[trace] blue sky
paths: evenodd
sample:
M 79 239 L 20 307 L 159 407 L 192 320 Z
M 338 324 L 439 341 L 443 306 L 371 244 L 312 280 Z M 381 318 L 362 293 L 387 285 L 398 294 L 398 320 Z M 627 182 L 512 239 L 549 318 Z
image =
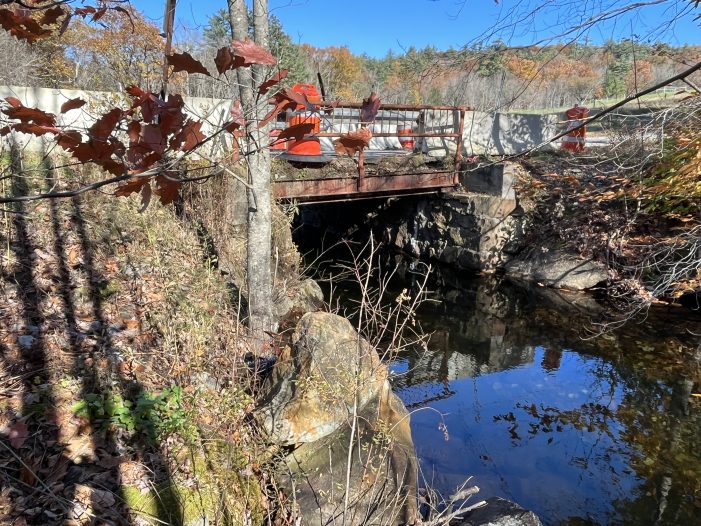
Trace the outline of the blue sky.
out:
M 492 40 L 498 36 L 512 45 L 526 45 L 560 34 L 564 28 L 580 22 L 593 13 L 584 11 L 584 5 L 604 5 L 606 10 L 616 9 L 631 3 L 619 0 L 598 0 L 591 2 L 568 0 L 402 0 L 269 0 L 271 11 L 280 19 L 285 29 L 295 41 L 321 47 L 346 45 L 354 52 L 379 57 L 391 49 L 399 53 L 411 45 L 420 48 L 430 44 L 440 49 L 461 46 L 489 33 L 495 25 L 503 28 L 498 35 L 490 35 Z M 690 10 L 690 0 L 647 0 L 656 4 L 616 18 L 610 22 L 598 24 L 580 37 L 588 36 L 590 42 L 599 43 L 611 38 L 636 38 L 642 41 L 664 40 L 674 45 L 701 44 L 701 30 L 691 11 L 678 18 L 673 24 L 661 25 L 661 21 L 673 19 L 682 9 Z M 176 29 L 202 30 L 211 14 L 226 6 L 226 0 L 178 0 Z M 132 0 L 133 4 L 159 25 L 162 21 L 164 0 Z M 514 26 L 513 19 L 528 11 L 534 6 L 542 7 L 535 17 L 527 17 Z

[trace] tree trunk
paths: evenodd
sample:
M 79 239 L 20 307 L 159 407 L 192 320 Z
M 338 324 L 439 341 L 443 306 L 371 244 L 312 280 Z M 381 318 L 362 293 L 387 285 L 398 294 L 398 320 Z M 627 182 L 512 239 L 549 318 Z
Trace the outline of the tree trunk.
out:
M 264 343 L 270 338 L 264 333 L 275 329 L 272 311 L 271 232 L 272 208 L 268 127 L 258 128 L 257 123 L 267 111 L 266 99 L 255 100 L 253 87 L 262 83 L 265 72 L 263 66 L 254 66 L 253 72 L 248 68 L 238 68 L 239 92 L 243 110 L 247 118 L 247 127 L 244 148 L 244 154 L 247 161 L 249 189 L 248 196 L 247 275 L 249 321 L 249 329 L 259 352 L 266 352 Z M 235 39 L 246 39 L 248 32 L 248 19 L 244 0 L 228 0 L 230 21 Z M 254 0 L 254 42 L 264 47 L 268 48 L 268 9 L 267 0 Z

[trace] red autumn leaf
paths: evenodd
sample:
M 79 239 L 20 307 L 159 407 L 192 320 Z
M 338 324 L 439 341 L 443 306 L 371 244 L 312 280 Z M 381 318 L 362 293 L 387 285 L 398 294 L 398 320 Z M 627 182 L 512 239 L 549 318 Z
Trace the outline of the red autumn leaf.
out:
M 145 97 L 149 95 L 149 92 L 148 92 L 137 86 L 133 85 L 129 86 L 124 90 L 133 97 L 141 98 L 139 97 Z
M 333 141 L 335 150 L 338 154 L 346 154 L 353 158 L 356 152 L 360 152 L 369 145 L 372 137 L 371 131 L 368 128 L 362 127 L 358 129 L 342 135 L 337 139 Z
M 20 420 L 14 423 L 10 428 L 8 436 L 11 446 L 16 449 L 20 449 L 28 437 L 28 429 L 26 423 Z
M 141 139 L 140 143 L 149 150 L 161 154 L 166 150 L 166 139 L 161 132 L 159 125 L 153 124 L 147 124 L 141 128 Z
M 38 22 L 29 16 L 22 16 L 8 9 L 0 9 L 0 26 L 14 36 L 19 39 L 25 40 L 30 43 L 35 42 L 38 38 L 46 36 L 51 32 L 42 28 Z
M 122 116 L 122 109 L 114 108 L 105 114 L 92 125 L 89 130 L 89 134 L 92 139 L 102 141 L 106 140 L 111 134 Z
M 19 99 L 15 97 L 10 96 L 5 98 L 5 101 L 13 107 L 16 108 L 22 107 L 22 103 Z
M 304 93 L 298 93 L 292 90 L 283 89 L 279 91 L 270 99 L 270 103 L 275 105 L 265 117 L 259 122 L 258 127 L 261 127 L 265 125 L 278 115 L 277 114 L 288 109 L 294 109 L 301 107 L 309 111 L 317 111 L 317 106 L 309 102 L 309 101 Z
M 293 125 L 281 131 L 277 138 L 276 142 L 281 142 L 282 140 L 286 140 L 294 138 L 295 140 L 299 141 L 303 139 L 305 135 L 312 133 L 315 127 L 315 123 L 307 122 L 302 123 Z
M 65 33 L 68 28 L 73 15 L 69 13 L 64 19 L 60 27 L 59 32 L 59 36 L 61 36 Z
M 85 6 L 87 7 L 80 8 L 76 8 L 74 11 L 75 14 L 84 17 L 89 14 L 93 14 L 97 12 L 96 8 L 92 6 Z
M 298 108 L 301 107 L 307 111 L 317 111 L 317 106 L 309 101 L 305 93 L 300 93 L 290 89 L 280 90 L 279 94 L 288 99 L 293 101 L 297 104 Z
M 56 140 L 57 144 L 65 150 L 70 151 L 79 145 L 82 141 L 82 137 L 80 133 L 74 130 L 67 131 L 63 131 L 57 135 Z
M 107 159 L 95 163 L 100 166 L 106 171 L 116 176 L 120 176 L 125 174 L 125 166 L 122 162 L 116 161 L 112 159 Z
M 209 76 L 211 76 L 211 74 L 203 64 L 186 52 L 181 53 L 176 53 L 167 56 L 167 61 L 169 65 L 173 66 L 175 72 L 184 71 L 190 74 L 199 73 Z
M 121 142 L 113 138 L 108 141 L 104 140 L 97 141 L 91 140 L 85 143 L 81 143 L 69 150 L 76 159 L 83 163 L 90 162 L 94 162 L 101 165 L 108 161 L 112 161 L 112 155 L 117 154 L 122 154 L 125 148 Z
M 100 20 L 106 13 L 107 12 L 107 8 L 103 7 L 96 11 L 92 18 L 92 22 L 96 22 Z
M 142 187 L 148 183 L 149 185 L 150 177 L 142 177 L 136 176 L 119 185 L 115 191 L 114 195 L 122 197 L 127 197 L 133 193 L 141 191 Z
M 164 205 L 171 203 L 179 197 L 179 193 L 182 183 L 176 180 L 173 180 L 176 172 L 168 172 L 165 174 L 159 174 L 156 178 L 156 188 L 153 192 L 159 196 L 161 203 Z
M 9 117 L 13 119 L 19 120 L 25 123 L 32 122 L 35 124 L 42 126 L 55 126 L 56 122 L 56 117 L 55 115 L 36 108 L 30 108 L 21 106 L 19 107 L 14 107 L 8 108 L 2 111 Z
M 270 110 L 268 114 L 258 123 L 258 127 L 263 127 L 277 116 L 281 112 L 296 107 L 296 103 L 287 99 L 281 99 L 276 102 L 274 108 Z
M 65 113 L 71 110 L 81 108 L 87 102 L 79 98 L 75 98 L 67 101 L 68 102 L 63 103 L 60 109 L 60 113 Z
M 34 135 L 39 136 L 49 133 L 57 134 L 61 132 L 61 129 L 55 127 L 49 126 L 43 126 L 31 123 L 26 123 L 18 123 L 11 125 L 14 130 L 20 132 Z
M 141 124 L 136 121 L 130 121 L 127 126 L 127 134 L 129 138 L 131 143 L 137 143 L 141 134 Z
M 151 152 L 144 155 L 144 152 L 137 152 L 133 155 L 131 154 L 135 151 L 130 149 L 129 153 L 130 155 L 129 159 L 133 166 L 131 173 L 138 174 L 144 172 L 149 169 L 162 158 L 161 154 L 155 152 Z
M 178 149 L 184 151 L 188 151 L 196 147 L 201 141 L 205 139 L 205 135 L 201 132 L 202 122 L 200 121 L 194 121 L 188 120 L 182 128 L 180 132 L 174 136 L 171 142 L 171 148 Z
M 160 113 L 160 128 L 164 136 L 173 133 L 175 133 L 180 130 L 186 118 L 184 114 L 180 109 L 168 108 L 164 108 Z
M 274 65 L 278 62 L 273 55 L 265 48 L 255 43 L 249 39 L 243 40 L 234 40 L 231 45 L 234 52 L 235 59 L 241 58 L 243 61 L 241 65 L 245 67 L 255 64 L 266 65 Z
M 40 22 L 41 25 L 51 25 L 55 23 L 60 17 L 66 14 L 63 8 L 59 6 L 55 6 L 55 7 L 45 10 L 41 19 Z
M 217 68 L 217 70 L 220 75 L 229 70 L 242 65 L 242 61 L 237 66 L 236 60 L 232 52 L 230 47 L 226 46 L 221 48 L 217 50 L 217 53 L 214 61 Z
M 369 123 L 374 122 L 380 107 L 381 103 L 375 92 L 371 92 L 370 96 L 363 100 L 360 112 L 360 119 L 362 123 Z
M 236 100 L 232 105 L 230 112 L 232 119 L 223 124 L 223 129 L 232 133 L 236 130 L 245 127 L 246 123 L 245 117 L 243 111 L 240 101 Z
M 287 69 L 283 69 L 277 73 L 269 79 L 264 82 L 259 86 L 258 91 L 259 94 L 266 94 L 269 88 L 277 84 L 282 80 L 287 77 L 289 70 Z

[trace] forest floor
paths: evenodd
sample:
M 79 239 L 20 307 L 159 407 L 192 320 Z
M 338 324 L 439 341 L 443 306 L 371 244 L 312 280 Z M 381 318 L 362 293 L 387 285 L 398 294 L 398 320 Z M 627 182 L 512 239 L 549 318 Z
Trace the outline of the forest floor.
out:
M 254 404 L 245 387 L 249 381 L 243 359 L 248 350 L 227 284 L 200 244 L 197 233 L 181 221 L 170 207 L 152 206 L 142 214 L 137 199 L 116 198 L 96 193 L 77 198 L 21 204 L 0 211 L 0 420 L 0 524 L 73 525 L 97 524 L 176 524 L 198 517 L 238 517 L 244 523 L 261 519 L 269 503 L 261 492 L 264 475 L 257 459 L 262 447 L 246 423 Z M 4 195 L 20 195 L 56 184 L 37 173 L 37 179 L 3 178 Z

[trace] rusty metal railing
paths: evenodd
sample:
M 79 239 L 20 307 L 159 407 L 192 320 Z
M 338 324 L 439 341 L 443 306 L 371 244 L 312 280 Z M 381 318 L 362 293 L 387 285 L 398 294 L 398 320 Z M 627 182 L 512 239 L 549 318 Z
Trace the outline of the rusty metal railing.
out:
M 333 109 L 327 113 L 323 111 L 314 117 L 321 119 L 319 132 L 308 135 L 304 138 L 319 138 L 322 156 L 336 156 L 332 140 L 366 125 L 373 134 L 367 154 L 407 154 L 407 141 L 414 141 L 412 152 L 423 153 L 435 158 L 452 156 L 453 162 L 452 170 L 417 171 L 385 175 L 383 180 L 378 176 L 366 177 L 361 164 L 357 178 L 353 182 L 357 193 L 380 192 L 384 189 L 400 191 L 422 190 L 458 185 L 462 153 L 463 131 L 466 113 L 472 108 L 459 106 L 433 105 L 382 104 L 373 123 L 363 123 L 360 119 L 361 103 L 324 101 L 319 106 Z M 307 192 L 327 192 L 338 194 L 351 192 L 351 182 L 345 177 L 333 183 L 329 180 L 316 183 L 290 182 L 290 192 L 297 194 L 298 190 L 293 190 L 292 185 L 308 187 Z

